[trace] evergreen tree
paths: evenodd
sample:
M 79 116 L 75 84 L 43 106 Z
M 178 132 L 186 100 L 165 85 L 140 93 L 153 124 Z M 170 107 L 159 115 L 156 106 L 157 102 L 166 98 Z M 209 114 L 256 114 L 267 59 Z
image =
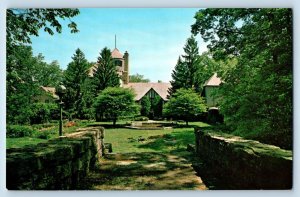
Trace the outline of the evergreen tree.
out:
M 69 63 L 67 69 L 64 73 L 64 84 L 67 90 L 63 100 L 64 100 L 66 111 L 67 109 L 70 113 L 75 115 L 75 117 L 81 118 L 83 117 L 84 101 L 82 100 L 83 96 L 83 86 L 88 76 L 88 70 L 90 66 L 90 65 L 86 59 L 84 53 L 78 48 L 72 58 L 73 61 Z
M 169 94 L 170 95 L 171 95 L 176 92 L 177 89 L 184 88 L 188 88 L 187 83 L 188 74 L 186 66 L 187 65 L 183 62 L 182 61 L 181 57 L 179 57 L 176 65 L 174 70 L 173 71 L 171 77 L 172 75 L 173 80 L 170 82 L 172 87 L 168 90 Z
M 197 44 L 197 42 L 194 37 L 195 36 L 191 36 L 191 37 L 187 39 L 186 45 L 184 46 L 184 50 L 185 54 L 183 55 L 182 56 L 183 60 L 179 57 L 178 61 L 175 67 L 175 71 L 174 69 L 172 75 L 173 80 L 171 82 L 172 87 L 169 91 L 170 95 L 171 94 L 175 93 L 177 89 L 182 88 L 193 88 L 198 92 L 202 91 L 201 90 L 201 85 L 199 82 L 197 74 L 199 69 L 199 52 Z
M 93 83 L 95 87 L 96 93 L 107 88 L 108 87 L 116 87 L 120 85 L 119 77 L 117 73 L 117 70 L 116 65 L 113 60 L 111 56 L 111 51 L 106 47 L 100 52 L 100 56 L 98 57 L 97 64 L 97 69 L 93 76 Z

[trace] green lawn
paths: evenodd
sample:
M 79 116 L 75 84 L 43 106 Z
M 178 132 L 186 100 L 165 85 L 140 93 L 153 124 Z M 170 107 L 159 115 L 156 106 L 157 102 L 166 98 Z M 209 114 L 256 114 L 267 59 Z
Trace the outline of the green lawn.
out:
M 179 123 L 181 128 L 170 129 L 162 130 L 138 130 L 123 128 L 111 128 L 113 123 L 109 122 L 92 122 L 94 123 L 86 122 L 83 123 L 79 122 L 77 126 L 67 128 L 63 128 L 64 133 L 70 133 L 75 132 L 77 128 L 81 127 L 90 126 L 101 126 L 105 127 L 105 136 L 104 140 L 108 143 L 112 143 L 113 148 L 113 152 L 117 152 L 121 153 L 128 152 L 157 152 L 170 151 L 185 148 L 188 143 L 194 143 L 194 131 L 192 126 L 197 126 L 206 127 L 210 125 L 202 122 L 190 122 L 189 127 L 185 128 L 185 123 Z M 47 141 L 46 139 L 42 139 L 35 137 L 25 137 L 21 138 L 7 138 L 6 143 L 6 148 L 13 148 L 22 147 L 26 145 L 32 145 Z M 51 131 L 51 134 L 50 138 L 58 137 L 58 124 L 53 126 L 45 129 L 41 132 Z M 122 127 L 127 121 L 121 121 L 117 122 L 117 126 Z M 143 140 L 139 140 L 140 137 Z
M 121 129 L 105 129 L 105 136 L 104 140 L 108 143 L 111 143 L 113 148 L 113 152 L 119 153 L 138 152 L 166 152 L 171 151 L 177 149 L 186 148 L 187 143 L 194 143 L 194 132 L 193 128 L 179 129 L 154 130 L 138 130 L 119 128 Z
M 6 148 L 19 148 L 23 147 L 27 145 L 33 145 L 43 142 L 48 141 L 45 139 L 36 138 L 28 137 L 24 137 L 20 138 L 6 138 Z

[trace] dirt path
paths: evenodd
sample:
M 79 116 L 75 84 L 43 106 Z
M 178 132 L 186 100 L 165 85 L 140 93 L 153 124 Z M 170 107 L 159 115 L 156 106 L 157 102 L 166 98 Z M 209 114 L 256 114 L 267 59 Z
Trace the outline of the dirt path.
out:
M 84 181 L 86 184 L 84 189 L 99 190 L 206 190 L 207 188 L 202 181 L 200 177 L 196 176 L 196 173 L 189 162 L 185 158 L 170 154 L 156 153 L 133 153 L 111 154 L 106 155 L 106 156 L 98 170 L 91 173 Z

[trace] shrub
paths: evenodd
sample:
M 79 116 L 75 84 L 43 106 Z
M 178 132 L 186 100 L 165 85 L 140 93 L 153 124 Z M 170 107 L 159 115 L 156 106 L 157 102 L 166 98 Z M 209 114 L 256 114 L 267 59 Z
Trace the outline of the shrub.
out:
M 57 105 L 53 103 L 34 103 L 32 106 L 32 114 L 30 118 L 31 125 L 32 124 L 38 124 L 47 122 L 50 120 L 52 112 L 55 110 L 57 110 Z
M 34 136 L 37 131 L 34 129 L 28 126 L 14 125 L 9 125 L 5 128 L 7 129 L 6 133 L 7 137 L 13 138 L 24 137 L 30 137 Z
M 44 131 L 39 131 L 38 134 L 37 132 L 35 137 L 42 139 L 50 139 L 55 133 L 56 135 L 56 131 L 52 130 L 48 130 Z
M 142 116 L 137 116 L 139 117 L 135 117 L 134 120 L 137 121 L 147 121 L 150 119 L 148 117 Z

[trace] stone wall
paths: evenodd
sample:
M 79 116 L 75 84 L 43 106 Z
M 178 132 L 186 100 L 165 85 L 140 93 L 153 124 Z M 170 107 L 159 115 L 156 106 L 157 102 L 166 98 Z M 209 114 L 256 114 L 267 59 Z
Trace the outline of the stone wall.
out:
M 104 137 L 104 129 L 101 127 L 92 127 L 90 128 L 80 129 L 78 132 L 62 137 L 50 140 L 46 143 L 41 143 L 37 145 L 20 148 L 7 149 L 6 165 L 7 189 L 12 190 L 51 190 L 72 189 L 76 189 L 80 182 L 81 179 L 86 176 L 90 169 L 94 168 L 98 164 L 99 160 L 103 153 L 104 149 L 103 139 Z
M 209 172 L 211 177 L 212 176 L 223 183 L 220 189 L 292 189 L 292 177 L 293 172 L 292 167 L 292 151 L 284 150 L 278 147 L 261 143 L 253 140 L 246 140 L 240 137 L 224 134 L 212 132 L 204 132 L 199 128 L 195 128 L 196 148 L 196 153 L 200 158 L 199 162 L 201 162 L 207 167 L 203 168 L 196 168 L 199 174 Z

